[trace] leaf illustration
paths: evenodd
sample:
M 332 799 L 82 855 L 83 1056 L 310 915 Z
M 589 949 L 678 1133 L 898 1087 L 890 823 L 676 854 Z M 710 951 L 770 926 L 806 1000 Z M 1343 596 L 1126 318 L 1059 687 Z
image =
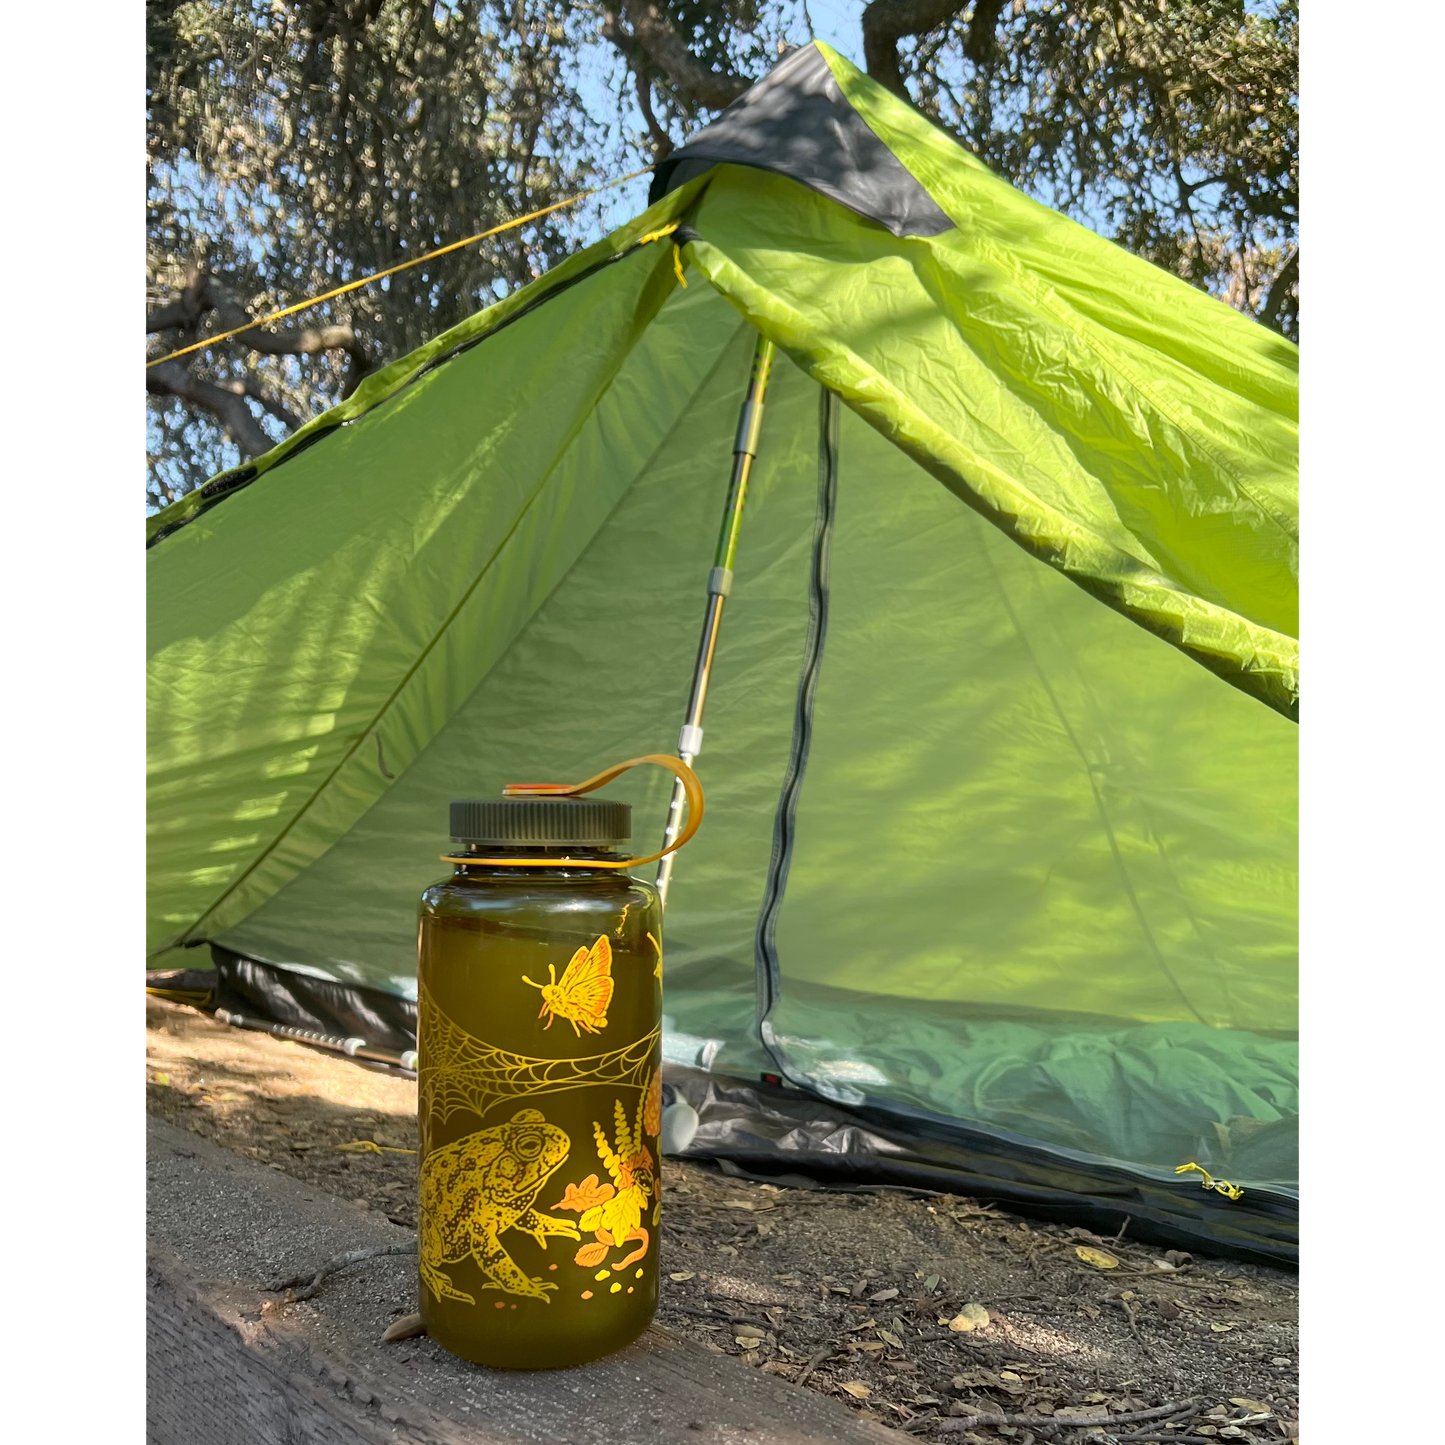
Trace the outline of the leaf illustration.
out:
M 615 1190 L 611 1184 L 600 1184 L 597 1174 L 591 1174 L 579 1184 L 567 1184 L 563 1200 L 550 1207 L 554 1209 L 564 1209 L 584 1213 L 595 1206 L 605 1203 L 613 1197 Z

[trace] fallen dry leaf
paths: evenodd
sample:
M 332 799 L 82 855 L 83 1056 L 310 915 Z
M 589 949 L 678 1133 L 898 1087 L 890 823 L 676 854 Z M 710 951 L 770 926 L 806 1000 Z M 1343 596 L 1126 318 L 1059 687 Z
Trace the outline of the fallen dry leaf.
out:
M 670 1280 L 679 1282 L 688 1280 L 695 1277 L 695 1273 L 691 1271 L 681 1271 L 672 1273 L 668 1276 Z
M 840 1383 L 840 1388 L 855 1398 L 862 1400 L 870 1399 L 872 1392 L 870 1387 L 861 1381 L 845 1381 Z
M 901 1349 L 903 1345 L 902 1339 L 892 1332 L 884 1330 L 879 1331 L 880 1338 L 888 1344 L 897 1349 Z
M 1210 1323 L 1210 1331 L 1220 1333 L 1231 1331 L 1234 1327 L 1233 1323 Z
M 897 1288 L 888 1288 L 877 1292 L 869 1296 L 869 1302 L 883 1302 L 896 1298 L 900 1292 Z
M 1256 1400 L 1246 1397 L 1230 1397 L 1230 1403 L 1246 1410 L 1253 1414 L 1268 1414 L 1272 1413 L 1269 1406 Z
M 941 1281 L 941 1277 L 937 1275 L 931 1275 L 924 1279 L 924 1288 L 926 1292 L 931 1293 L 936 1290 Z
M 759 1367 L 762 1373 L 779 1376 L 790 1379 L 798 1373 L 798 1366 L 775 1360 L 766 1362 Z
M 413 1313 L 398 1318 L 386 1329 L 381 1338 L 384 1343 L 391 1343 L 416 1337 L 426 1333 L 426 1327 L 420 1313 Z
M 967 1303 L 961 1309 L 948 1323 L 948 1328 L 955 1332 L 969 1332 L 988 1325 L 990 1321 L 989 1311 L 979 1303 Z
M 1075 1247 L 1075 1254 L 1079 1259 L 1095 1268 L 1103 1270 L 1117 1268 L 1120 1262 L 1117 1257 L 1103 1250 L 1087 1246 L 1080 1245 Z

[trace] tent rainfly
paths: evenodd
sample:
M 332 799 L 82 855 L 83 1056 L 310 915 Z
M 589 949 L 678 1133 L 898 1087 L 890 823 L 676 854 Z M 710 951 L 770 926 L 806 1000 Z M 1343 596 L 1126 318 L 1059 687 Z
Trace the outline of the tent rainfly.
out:
M 673 875 L 668 903 L 664 1051 L 670 1077 L 702 1114 L 694 1151 L 761 1173 L 863 1178 L 950 1189 L 1263 1259 L 1293 1255 L 1296 1190 L 1297 348 L 1277 335 L 1023 195 L 826 47 L 801 48 L 657 169 L 649 210 L 599 243 L 365 381 L 345 403 L 150 519 L 150 967 L 190 964 L 208 943 L 229 987 L 285 1020 L 413 1046 L 416 898 L 440 874 L 450 799 L 494 795 L 507 780 L 583 777 L 615 759 L 677 746 L 749 365 L 760 337 L 777 349 L 698 758 L 709 815 Z M 637 771 L 615 787 L 658 847 L 669 785 Z M 1244 1188 L 1234 1200 L 1175 1170 L 1192 1162 Z

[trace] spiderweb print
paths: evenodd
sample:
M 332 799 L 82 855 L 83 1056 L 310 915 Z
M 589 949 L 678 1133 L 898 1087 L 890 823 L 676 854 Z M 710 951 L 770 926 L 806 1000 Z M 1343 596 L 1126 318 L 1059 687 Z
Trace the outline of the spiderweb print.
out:
M 452 1113 L 465 1109 L 481 1117 L 498 1101 L 558 1092 L 593 1084 L 644 1088 L 647 1084 L 655 1049 L 660 1039 L 660 1027 L 625 1047 L 589 1057 L 562 1060 L 531 1057 L 499 1049 L 470 1034 L 449 1018 L 423 988 L 419 998 L 419 1053 L 422 1066 L 420 1105 L 422 1113 L 443 1123 Z

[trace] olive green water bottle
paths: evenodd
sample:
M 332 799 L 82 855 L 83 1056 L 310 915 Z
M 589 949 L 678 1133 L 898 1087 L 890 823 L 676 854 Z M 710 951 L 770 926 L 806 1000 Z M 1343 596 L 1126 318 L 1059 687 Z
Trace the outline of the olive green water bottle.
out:
M 451 805 L 454 874 L 425 891 L 420 906 L 418 1024 L 420 1147 L 419 1256 L 421 1311 L 431 1337 L 455 1355 L 493 1367 L 548 1368 L 579 1364 L 624 1347 L 648 1328 L 658 1300 L 660 1178 L 662 925 L 656 889 L 629 873 L 616 847 L 631 835 L 628 804 L 577 796 L 599 780 L 569 790 L 520 787 L 520 796 Z M 700 793 L 684 838 L 701 818 Z

